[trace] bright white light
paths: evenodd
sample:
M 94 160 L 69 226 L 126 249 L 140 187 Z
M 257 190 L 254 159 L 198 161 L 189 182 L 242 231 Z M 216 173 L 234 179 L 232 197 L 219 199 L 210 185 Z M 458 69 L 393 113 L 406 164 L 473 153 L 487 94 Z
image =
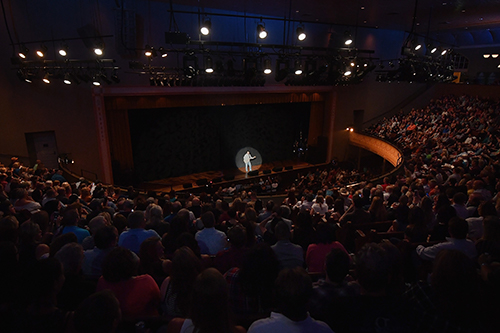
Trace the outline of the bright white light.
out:
M 63 56 L 67 56 L 67 54 L 66 50 L 62 49 L 60 49 L 59 52 L 60 55 Z
M 484 59 L 485 58 L 489 58 L 490 56 L 490 54 L 483 54 Z
M 94 48 L 94 52 L 95 54 L 100 56 L 101 55 L 103 54 L 103 50 L 100 48 Z
M 419 50 L 422 46 L 423 45 L 419 44 L 415 47 L 415 50 Z
M 213 73 L 214 69 L 213 71 L 213 68 L 207 68 L 205 69 L 206 73 Z
M 349 131 L 352 132 L 353 132 L 354 129 L 352 128 L 351 127 Z
M 151 57 L 152 53 L 152 51 L 151 50 L 147 50 L 146 49 L 145 54 L 147 57 Z
M 64 79 L 64 81 L 63 82 L 68 85 L 72 84 L 70 83 L 72 82 L 68 79 Z
M 347 70 L 344 74 L 344 76 L 347 76 L 351 75 L 351 71 L 349 70 Z
M 303 32 L 299 34 L 298 37 L 299 40 L 302 41 L 306 39 L 306 34 Z
M 432 54 L 436 52 L 437 50 L 437 49 L 435 46 L 433 49 L 432 47 L 431 54 Z
M 301 75 L 303 71 L 301 70 L 303 69 L 298 69 L 296 70 L 295 71 L 295 75 Z
M 36 53 L 40 58 L 44 57 L 44 53 L 40 50 L 37 50 Z
M 24 53 L 20 52 L 18 54 L 20 58 L 25 59 L 26 59 L 26 55 Z
M 498 58 L 499 54 L 492 54 L 491 57 L 494 58 Z
M 351 45 L 353 41 L 351 38 L 349 38 L 345 41 L 345 45 Z
M 94 81 L 92 82 L 94 86 L 99 86 L 102 84 L 98 81 Z
M 443 56 L 447 53 L 447 50 L 443 50 L 441 53 L 442 57 Z
M 271 74 L 272 72 L 273 71 L 269 68 L 265 68 L 267 69 L 264 69 L 264 74 Z
M 207 36 L 210 32 L 208 28 L 204 26 L 200 29 L 201 34 Z
M 267 37 L 267 31 L 263 30 L 259 32 L 259 38 L 264 39 Z

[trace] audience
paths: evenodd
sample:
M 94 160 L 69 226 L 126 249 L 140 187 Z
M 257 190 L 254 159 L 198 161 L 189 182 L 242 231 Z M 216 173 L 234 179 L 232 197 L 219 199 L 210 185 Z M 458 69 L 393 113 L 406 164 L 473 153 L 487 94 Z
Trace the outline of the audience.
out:
M 225 233 L 215 229 L 215 215 L 211 212 L 206 212 L 201 216 L 202 222 L 203 220 L 204 229 L 197 232 L 195 237 L 198 242 L 202 254 L 216 255 L 220 251 L 224 250 L 227 244 L 227 237 Z
M 70 185 L 60 171 L 48 170 L 39 160 L 35 168 L 26 167 L 16 158 L 8 167 L 0 166 L 0 263 L 4 273 L 0 274 L 0 319 L 5 332 L 117 332 L 149 329 L 151 333 L 158 332 L 150 321 L 169 322 L 170 332 L 210 331 L 243 332 L 241 325 L 253 332 L 313 329 L 340 332 L 422 332 L 495 331 L 494 320 L 500 295 L 500 180 L 500 102 L 469 96 L 445 96 L 430 102 L 424 109 L 397 114 L 382 120 L 365 131 L 398 146 L 404 154 L 404 168 L 378 181 L 371 181 L 382 169 L 348 170 L 333 164 L 298 172 L 294 180 L 287 183 L 278 177 L 248 181 L 223 188 L 206 187 L 207 192 L 194 195 L 179 193 L 140 193 L 131 188 L 127 191 L 104 185 L 98 181 L 91 185 L 83 179 Z M 274 193 L 285 191 L 286 198 L 281 202 L 278 196 L 266 201 L 257 194 Z M 314 290 L 304 268 L 318 281 Z M 391 223 L 390 230 L 370 230 Z M 329 327 L 314 320 L 324 320 Z
M 170 275 L 161 283 L 161 307 L 163 316 L 168 317 L 186 317 L 189 313 L 192 302 L 191 296 L 195 279 L 202 270 L 202 265 L 201 261 L 189 247 L 183 246 L 176 251 L 172 260 Z
M 298 245 L 291 243 L 290 238 L 290 230 L 287 224 L 283 221 L 279 221 L 276 225 L 274 231 L 277 240 L 276 244 L 272 245 L 271 247 L 275 254 L 280 264 L 281 269 L 285 268 L 304 267 L 304 255 L 302 247 Z
M 146 230 L 144 229 L 146 222 L 145 216 L 143 211 L 137 210 L 129 214 L 127 219 L 128 223 L 129 229 L 122 232 L 119 237 L 118 245 L 126 248 L 130 250 L 136 254 L 139 254 L 140 248 L 142 243 L 147 239 L 151 237 L 160 237 L 154 229 Z
M 102 265 L 102 275 L 98 282 L 96 291 L 106 290 L 107 289 L 111 290 L 119 301 L 123 318 L 128 320 L 144 317 L 155 316 L 159 315 L 158 309 L 160 302 L 160 291 L 158 286 L 152 277 L 148 275 L 137 275 L 139 267 L 139 259 L 134 253 L 127 249 L 122 247 L 117 247 L 110 252 L 105 258 Z
M 305 332 L 333 332 L 329 326 L 323 322 L 314 320 L 308 313 L 307 308 L 308 301 L 312 293 L 312 283 L 310 278 L 302 267 L 297 267 L 293 269 L 287 268 L 281 271 L 276 281 L 276 285 L 275 289 L 277 302 L 277 312 L 271 312 L 270 318 L 261 319 L 254 322 L 250 327 L 248 333 L 263 333 L 286 332 L 296 333 Z
M 243 333 L 247 331 L 242 327 L 232 324 L 230 314 L 230 309 L 228 299 L 228 287 L 223 277 L 219 271 L 213 268 L 208 268 L 197 277 L 192 290 L 192 305 L 187 319 L 175 318 L 168 323 L 167 333 L 219 332 L 234 333 Z

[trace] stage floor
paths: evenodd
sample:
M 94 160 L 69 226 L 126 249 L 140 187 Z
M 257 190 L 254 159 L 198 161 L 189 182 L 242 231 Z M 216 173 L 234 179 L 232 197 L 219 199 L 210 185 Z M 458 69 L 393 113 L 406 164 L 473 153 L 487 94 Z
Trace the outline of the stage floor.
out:
M 282 173 L 291 172 L 315 166 L 316 165 L 298 160 L 296 161 L 280 161 L 252 166 L 253 171 L 257 170 L 259 171 L 258 175 L 250 175 L 245 172 L 244 168 L 236 168 L 229 170 L 209 171 L 182 176 L 146 182 L 145 182 L 139 187 L 145 190 L 153 190 L 159 192 L 168 192 L 172 190 L 179 191 L 187 190 L 186 189 L 183 184 L 192 184 L 193 189 L 203 187 L 206 185 L 197 185 L 196 181 L 201 182 L 206 179 L 209 182 L 214 179 L 221 178 L 221 181 L 214 183 L 216 185 L 225 186 L 233 182 L 239 182 L 248 179 L 271 176 Z M 271 173 L 265 174 L 262 171 L 270 169 Z M 282 170 L 277 172 L 273 171 L 274 168 L 281 168 Z M 284 167 L 292 167 L 293 169 L 287 171 Z M 231 179 L 224 180 L 224 177 Z

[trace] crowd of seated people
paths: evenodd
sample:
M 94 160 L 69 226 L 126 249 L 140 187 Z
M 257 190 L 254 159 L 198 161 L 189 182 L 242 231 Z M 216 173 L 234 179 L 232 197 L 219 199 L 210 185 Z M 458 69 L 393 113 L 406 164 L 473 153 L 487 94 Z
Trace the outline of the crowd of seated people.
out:
M 194 195 L 143 193 L 80 181 L 69 184 L 60 173 L 46 170 L 39 162 L 35 168 L 26 168 L 16 161 L 0 169 L 0 318 L 3 332 L 286 332 L 497 332 L 495 316 L 500 309 L 500 175 L 498 131 L 500 103 L 473 97 L 445 97 L 431 102 L 427 108 L 385 119 L 369 129 L 370 133 L 392 141 L 406 153 L 404 172 L 374 183 L 360 173 L 332 168 L 319 169 L 297 178 L 284 200 L 263 202 L 251 188 L 236 192 L 230 201 L 220 193 Z M 345 186 L 350 181 L 358 181 L 366 179 L 355 186 Z

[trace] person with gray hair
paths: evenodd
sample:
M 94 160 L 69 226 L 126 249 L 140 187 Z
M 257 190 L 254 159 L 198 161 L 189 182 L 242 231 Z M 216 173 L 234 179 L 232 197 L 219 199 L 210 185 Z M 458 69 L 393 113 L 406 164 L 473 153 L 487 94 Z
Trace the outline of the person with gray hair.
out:
M 84 250 L 88 250 L 94 248 L 95 244 L 94 240 L 94 236 L 97 230 L 109 224 L 105 217 L 101 215 L 98 215 L 91 219 L 88 225 L 90 230 L 91 235 L 87 237 L 83 240 L 82 245 Z
M 166 222 L 163 221 L 163 210 L 160 205 L 154 204 L 149 204 L 146 210 L 146 223 L 145 230 L 150 230 L 151 229 L 155 231 L 161 236 L 162 236 L 170 230 L 170 225 Z
M 118 245 L 126 248 L 137 254 L 139 253 L 140 247 L 143 241 L 150 237 L 160 237 L 155 230 L 146 230 L 144 229 L 146 222 L 145 216 L 143 211 L 135 211 L 130 213 L 127 220 L 129 229 L 125 231 L 119 236 Z

